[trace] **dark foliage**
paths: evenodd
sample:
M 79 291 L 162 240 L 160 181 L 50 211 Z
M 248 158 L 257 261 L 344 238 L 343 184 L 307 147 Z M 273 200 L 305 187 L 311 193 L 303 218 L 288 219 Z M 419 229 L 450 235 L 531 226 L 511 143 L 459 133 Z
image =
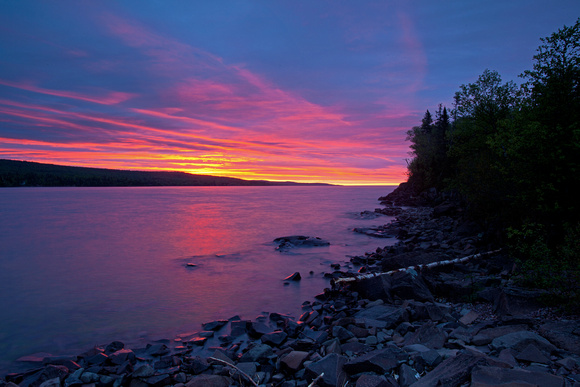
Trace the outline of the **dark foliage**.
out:
M 204 175 L 196 175 L 180 172 L 157 172 L 135 171 L 105 169 L 63 166 L 30 162 L 0 159 L 0 187 L 39 186 L 49 187 L 62 186 L 91 187 L 134 186 L 259 186 L 292 185 L 299 183 L 285 182 L 254 181 L 233 178 Z
M 513 255 L 520 260 L 523 279 L 536 285 L 550 288 L 559 287 L 559 292 L 577 299 L 578 294 L 562 290 L 577 288 L 580 270 L 580 245 L 578 238 L 580 227 L 580 84 L 580 18 L 573 26 L 564 28 L 541 40 L 542 44 L 534 57 L 533 69 L 523 72 L 522 77 L 526 82 L 519 88 L 512 82 L 503 83 L 499 74 L 495 71 L 485 70 L 475 83 L 461 86 L 454 98 L 453 121 L 449 124 L 445 109 L 440 108 L 434 124 L 428 110 L 421 124 L 408 132 L 413 158 L 409 164 L 409 182 L 424 189 L 431 187 L 459 192 L 467 204 L 472 217 L 503 232 L 511 243 Z

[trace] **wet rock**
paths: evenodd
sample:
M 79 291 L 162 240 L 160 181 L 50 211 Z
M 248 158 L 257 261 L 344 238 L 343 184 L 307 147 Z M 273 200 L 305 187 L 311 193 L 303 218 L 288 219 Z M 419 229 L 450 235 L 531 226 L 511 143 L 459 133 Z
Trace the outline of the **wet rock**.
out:
M 299 281 L 301 280 L 301 276 L 299 272 L 296 272 L 290 275 L 285 278 L 284 277 L 284 281 Z
M 116 365 L 120 365 L 127 361 L 134 362 L 136 357 L 132 350 L 128 349 L 120 349 L 116 351 L 111 353 L 110 352 L 109 358 L 112 363 Z
M 347 379 L 347 374 L 343 371 L 343 367 L 347 360 L 346 357 L 334 353 L 326 356 L 320 360 L 307 365 L 305 374 L 308 376 L 309 380 L 313 380 L 321 375 L 323 376 L 317 381 L 317 385 L 321 387 L 330 387 L 343 386 Z
M 203 329 L 209 331 L 209 330 L 214 331 L 216 331 L 220 329 L 228 323 L 228 320 L 216 320 L 214 321 L 208 322 L 202 324 Z
M 123 342 L 117 341 L 113 341 L 105 347 L 105 354 L 109 355 L 110 354 L 118 351 L 124 349 L 125 346 Z
M 518 369 L 509 369 L 497 367 L 484 366 L 474 370 L 471 377 L 471 387 L 481 387 L 504 386 L 511 385 L 516 386 L 531 386 L 554 387 L 560 387 L 564 386 L 564 379 L 561 377 L 542 372 L 533 372 L 528 370 Z
M 58 366 L 48 365 L 42 369 L 27 376 L 17 385 L 27 387 L 37 387 L 46 381 L 51 380 L 57 378 L 60 380 L 64 379 L 69 373 L 68 369 L 63 366 Z
M 298 247 L 311 247 L 326 246 L 330 245 L 330 243 L 318 237 L 314 237 L 304 236 L 299 235 L 297 236 L 291 236 L 281 237 L 274 239 L 274 243 L 278 244 L 277 250 L 282 251 Z

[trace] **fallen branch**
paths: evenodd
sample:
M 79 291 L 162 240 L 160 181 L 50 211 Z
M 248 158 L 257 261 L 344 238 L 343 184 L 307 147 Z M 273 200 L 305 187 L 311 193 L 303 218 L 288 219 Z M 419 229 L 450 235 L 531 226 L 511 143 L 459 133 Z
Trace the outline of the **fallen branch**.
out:
M 323 372 L 315 378 L 308 386 L 309 387 L 314 387 L 319 380 L 324 376 L 324 372 Z
M 247 379 L 253 386 L 258 387 L 259 387 L 257 383 L 247 374 L 239 368 L 232 364 L 226 361 L 213 357 L 209 357 L 208 360 L 214 361 L 233 368 Z
M 332 287 L 342 284 L 387 275 L 392 275 L 399 272 L 406 272 L 412 270 L 417 271 L 423 269 L 430 268 L 464 262 L 473 259 L 495 254 L 501 251 L 501 248 L 496 250 L 485 252 L 451 260 L 446 260 L 433 262 L 426 264 L 416 265 L 389 271 L 387 272 L 381 272 L 358 275 L 359 276 L 341 278 L 331 281 Z

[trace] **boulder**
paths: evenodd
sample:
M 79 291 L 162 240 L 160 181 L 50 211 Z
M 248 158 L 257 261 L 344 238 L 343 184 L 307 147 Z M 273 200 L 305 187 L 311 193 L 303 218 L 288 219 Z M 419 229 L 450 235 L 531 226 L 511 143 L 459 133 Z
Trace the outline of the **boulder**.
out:
M 376 305 L 355 313 L 354 317 L 369 320 L 381 321 L 385 323 L 381 328 L 388 328 L 386 329 L 394 328 L 402 322 L 408 320 L 408 316 L 406 310 L 400 307 L 385 305 Z M 371 321 L 371 322 L 370 326 L 373 326 Z
M 556 347 L 543 337 L 533 332 L 527 331 L 521 331 L 508 334 L 494 339 L 491 344 L 491 347 L 498 351 L 507 348 L 520 352 L 524 350 L 529 344 L 534 344 L 539 349 L 548 353 L 551 353 L 557 349 Z
M 392 297 L 397 297 L 405 300 L 409 299 L 420 301 L 429 301 L 433 302 L 434 298 L 427 286 L 418 274 L 418 273 L 411 269 L 404 272 L 398 272 L 392 275 L 390 293 Z
M 299 272 L 296 272 L 290 275 L 285 278 L 284 277 L 284 281 L 299 281 L 301 280 L 301 276 Z
M 469 352 L 460 352 L 457 356 L 451 357 L 442 362 L 434 369 L 421 378 L 411 386 L 416 387 L 424 387 L 441 386 L 456 387 L 461 385 L 468 381 L 472 371 L 477 365 L 487 365 L 486 360 L 483 356 L 479 356 Z
M 444 332 L 436 326 L 434 322 L 429 321 L 421 326 L 421 327 L 411 334 L 405 339 L 404 345 L 421 344 L 429 348 L 434 349 L 438 349 L 442 348 L 445 343 L 447 338 Z
M 558 347 L 564 349 L 577 355 L 580 355 L 580 326 L 577 321 L 567 320 L 562 320 L 564 321 L 551 322 L 542 325 L 539 330 L 540 334 Z
M 308 365 L 305 373 L 310 380 L 317 378 L 322 375 L 318 380 L 316 385 L 322 387 L 330 387 L 343 386 L 345 383 L 347 378 L 346 374 L 343 370 L 343 367 L 347 360 L 344 356 L 332 353 L 319 360 Z
M 288 372 L 293 373 L 299 370 L 306 359 L 309 355 L 309 353 L 304 351 L 292 351 L 281 358 L 280 362 L 282 369 Z
M 189 382 L 184 385 L 187 387 L 229 387 L 233 381 L 233 380 L 228 377 L 219 375 L 199 375 L 193 377 Z
M 564 387 L 564 380 L 562 377 L 542 372 L 537 372 L 521 369 L 510 369 L 488 366 L 483 366 L 475 369 L 472 374 L 471 379 L 471 387 L 513 386 L 521 386 Z
M 402 350 L 392 347 L 376 350 L 355 358 L 349 361 L 344 365 L 344 369 L 347 373 L 352 375 L 364 372 L 374 372 L 380 374 L 385 374 L 390 372 L 390 371 L 398 366 L 399 360 L 403 360 L 407 358 L 407 356 Z
M 390 377 L 386 378 L 385 376 L 371 375 L 367 374 L 363 374 L 358 378 L 356 383 L 356 387 L 398 387 L 399 385 L 395 380 Z
M 261 362 L 267 360 L 273 353 L 272 347 L 266 344 L 262 344 L 258 343 L 249 348 L 241 357 L 239 360 L 242 362 Z
M 298 236 L 291 236 L 281 237 L 274 239 L 274 243 L 278 244 L 277 250 L 282 251 L 298 247 L 309 247 L 326 246 L 330 245 L 330 243 L 318 237 L 313 237 L 297 235 Z

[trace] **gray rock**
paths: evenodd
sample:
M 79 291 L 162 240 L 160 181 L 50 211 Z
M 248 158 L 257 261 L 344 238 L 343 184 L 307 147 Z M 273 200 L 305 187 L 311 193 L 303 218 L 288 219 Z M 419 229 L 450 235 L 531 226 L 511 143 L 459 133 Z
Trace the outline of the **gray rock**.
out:
M 344 342 L 354 337 L 354 334 L 348 330 L 341 326 L 334 326 L 332 329 L 332 333 L 334 337 L 338 338 L 341 342 Z
M 309 355 L 309 352 L 300 351 L 292 351 L 280 359 L 280 363 L 282 368 L 283 369 L 292 373 L 293 373 L 299 370 L 306 359 Z
M 128 349 L 120 349 L 116 351 L 109 354 L 109 358 L 110 360 L 113 364 L 120 365 L 127 361 L 133 362 L 135 359 L 135 355 L 132 350 Z
M 241 362 L 261 362 L 267 360 L 273 353 L 272 347 L 266 344 L 259 344 L 254 345 L 245 352 L 240 359 Z
M 408 319 L 407 313 L 405 309 L 398 307 L 391 306 L 385 305 L 376 305 L 369 308 L 358 312 L 353 316 L 356 318 L 361 318 L 365 319 L 381 321 L 385 322 L 384 327 L 388 329 L 394 328 L 399 324 L 404 321 Z
M 545 356 L 534 344 L 530 344 L 525 348 L 518 354 L 515 357 L 517 360 L 538 363 L 545 364 L 550 364 L 550 359 Z
M 146 363 L 139 366 L 133 371 L 132 376 L 135 377 L 144 378 L 149 377 L 154 375 L 155 371 L 155 370 L 150 364 Z
M 521 369 L 509 369 L 497 367 L 483 366 L 473 371 L 471 378 L 471 387 L 512 386 L 527 386 L 560 387 L 564 387 L 564 379 L 558 376 L 540 372 L 533 372 Z
M 301 280 L 301 276 L 299 272 L 296 272 L 290 275 L 285 278 L 284 277 L 284 281 L 299 281 Z
M 375 350 L 355 358 L 349 361 L 344 365 L 344 369 L 347 373 L 352 375 L 364 372 L 373 372 L 381 374 L 387 373 L 398 366 L 400 360 L 406 359 L 407 355 L 401 350 L 397 348 L 390 347 L 383 349 Z
M 203 323 L 202 325 L 203 329 L 207 331 L 211 330 L 212 331 L 216 331 L 220 329 L 228 323 L 228 320 L 216 320 L 211 322 Z
M 393 297 L 398 297 L 402 299 L 409 299 L 421 301 L 434 301 L 434 298 L 427 286 L 418 274 L 412 270 L 407 270 L 409 271 L 395 273 L 392 277 L 391 281 L 392 281 L 390 292 Z
M 447 358 L 434 369 L 421 378 L 411 386 L 416 387 L 423 387 L 442 386 L 457 387 L 468 381 L 472 371 L 477 365 L 487 365 L 486 359 L 482 356 L 479 356 L 469 352 L 461 352 L 456 356 Z
M 171 376 L 167 374 L 160 374 L 162 375 L 157 375 L 144 379 L 148 386 L 155 387 L 163 387 L 169 385 L 171 385 Z
M 228 377 L 223 376 L 219 375 L 199 375 L 193 377 L 189 382 L 184 385 L 187 387 L 229 387 L 233 381 L 233 380 Z
M 389 377 L 388 379 L 381 375 L 382 376 L 375 375 L 363 374 L 358 378 L 356 383 L 356 387 L 397 387 L 398 385 L 396 381 Z
M 261 337 L 261 341 L 265 344 L 267 344 L 273 346 L 278 346 L 282 344 L 286 339 L 288 335 L 285 332 L 281 331 L 276 331 L 274 332 L 265 334 Z
M 556 350 L 556 347 L 543 337 L 533 332 L 527 331 L 520 331 L 501 336 L 494 339 L 491 344 L 492 348 L 499 351 L 505 348 L 510 348 L 520 352 L 524 350 L 529 344 L 534 344 L 539 349 L 548 353 L 551 353 Z
M 403 363 L 399 368 L 399 385 L 402 387 L 407 387 L 411 385 L 417 381 L 419 376 L 416 370 L 411 367 L 408 365 Z
M 61 382 L 59 377 L 55 377 L 55 378 L 45 381 L 38 387 L 59 387 L 61 386 Z
M 297 247 L 309 247 L 326 246 L 330 245 L 330 243 L 318 237 L 312 237 L 297 235 L 299 236 L 291 236 L 281 237 L 274 239 L 274 243 L 278 244 L 277 250 L 282 251 L 290 249 Z
M 577 355 L 580 355 L 580 326 L 577 321 L 567 321 L 562 321 L 547 323 L 541 326 L 539 332 L 551 342 L 560 348 L 564 349 Z
M 414 332 L 407 337 L 404 343 L 405 345 L 416 344 L 422 344 L 429 348 L 434 349 L 438 349 L 442 348 L 445 343 L 447 338 L 444 332 L 440 329 L 432 322 L 427 322 Z
M 333 353 L 326 356 L 320 360 L 312 363 L 306 366 L 306 374 L 311 381 L 323 373 L 325 374 L 318 380 L 317 385 L 321 387 L 330 387 L 343 386 L 347 379 L 346 374 L 343 370 L 343 367 L 347 360 L 344 356 Z

